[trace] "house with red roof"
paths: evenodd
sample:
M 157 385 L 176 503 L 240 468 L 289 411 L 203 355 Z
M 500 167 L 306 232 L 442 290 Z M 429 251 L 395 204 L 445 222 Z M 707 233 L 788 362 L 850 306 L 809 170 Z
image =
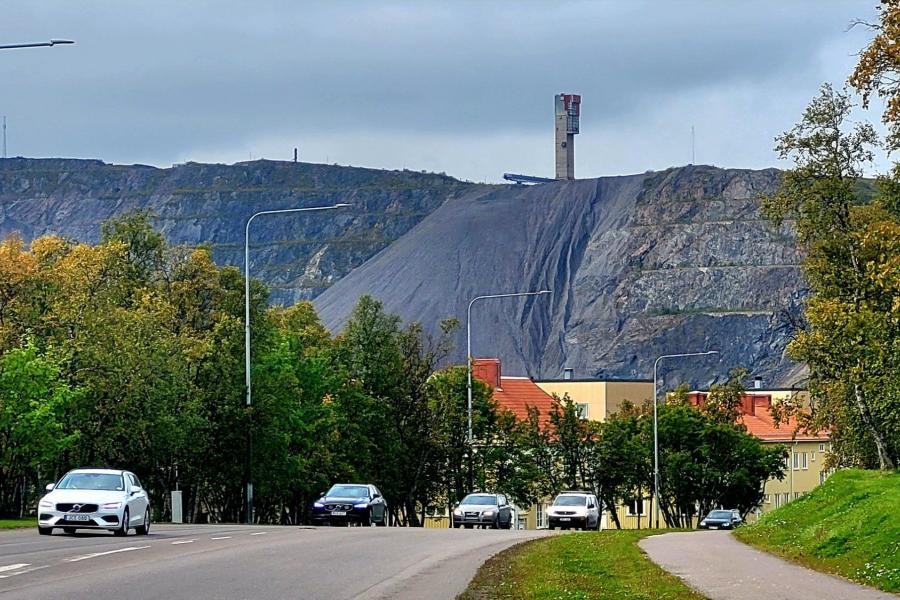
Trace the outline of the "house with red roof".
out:
M 829 431 L 809 432 L 799 427 L 796 417 L 792 417 L 786 422 L 776 423 L 771 412 L 772 404 L 799 393 L 805 394 L 804 390 L 753 390 L 743 394 L 738 422 L 744 425 L 749 433 L 768 444 L 782 444 L 788 448 L 789 454 L 785 461 L 785 478 L 781 480 L 773 479 L 765 482 L 764 501 L 757 514 L 768 511 L 801 497 L 826 480 L 835 469 L 826 466 L 826 460 L 831 450 Z M 692 405 L 702 405 L 708 396 L 708 392 L 694 391 L 689 396 Z
M 496 358 L 479 358 L 473 360 L 472 371 L 473 377 L 489 385 L 493 391 L 493 397 L 501 410 L 509 411 L 518 419 L 523 420 L 527 418 L 529 408 L 536 408 L 539 412 L 539 425 L 543 428 L 549 421 L 549 415 L 560 403 L 550 394 L 542 389 L 528 377 L 516 376 L 518 377 L 503 376 L 501 370 L 501 361 Z

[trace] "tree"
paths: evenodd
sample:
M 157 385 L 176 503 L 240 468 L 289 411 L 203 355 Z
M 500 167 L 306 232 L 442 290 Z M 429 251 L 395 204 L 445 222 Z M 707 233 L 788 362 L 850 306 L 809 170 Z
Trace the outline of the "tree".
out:
M 794 159 L 795 167 L 785 172 L 781 189 L 764 203 L 768 215 L 778 224 L 785 218 L 793 219 L 804 255 L 804 272 L 812 292 L 806 307 L 808 326 L 798 333 L 787 349 L 793 358 L 807 363 L 810 369 L 810 392 L 816 400 L 815 412 L 809 419 L 799 415 L 805 427 L 831 427 L 836 451 L 848 463 L 894 468 L 898 461 L 897 424 L 899 407 L 892 392 L 897 371 L 895 365 L 898 314 L 891 274 L 897 255 L 894 231 L 898 224 L 878 199 L 868 203 L 859 194 L 864 165 L 871 161 L 878 139 L 870 124 L 858 124 L 846 131 L 852 106 L 847 94 L 825 85 L 804 113 L 803 120 L 790 131 L 777 138 L 777 149 L 782 157 Z

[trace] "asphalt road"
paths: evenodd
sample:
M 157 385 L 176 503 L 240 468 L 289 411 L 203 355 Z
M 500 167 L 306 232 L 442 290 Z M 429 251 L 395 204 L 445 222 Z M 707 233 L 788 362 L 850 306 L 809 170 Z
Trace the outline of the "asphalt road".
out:
M 0 532 L 0 599 L 173 599 L 177 598 L 329 600 L 367 598 L 452 599 L 463 590 L 485 559 L 515 543 L 542 536 L 547 532 L 491 530 L 379 528 L 327 528 L 154 525 L 150 535 L 119 538 L 103 533 L 38 536 L 36 529 Z
M 713 600 L 892 600 L 897 600 L 895 596 L 787 562 L 775 556 L 743 544 L 726 531 L 702 531 L 704 532 L 672 533 L 643 538 L 639 544 L 652 560 L 671 573 L 681 578 L 691 587 Z

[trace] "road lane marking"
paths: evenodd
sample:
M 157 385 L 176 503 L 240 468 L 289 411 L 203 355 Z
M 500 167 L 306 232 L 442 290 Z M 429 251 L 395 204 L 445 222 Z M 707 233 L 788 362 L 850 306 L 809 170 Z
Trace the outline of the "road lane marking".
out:
M 218 537 L 210 537 L 210 540 L 216 540 L 231 539 L 232 536 L 222 536 Z
M 3 572 L 15 570 L 30 566 L 30 564 L 26 563 L 19 563 L 17 564 L 8 565 L 0 567 L 0 572 Z
M 0 579 L 28 573 L 42 569 L 49 568 L 50 565 L 41 565 L 43 566 L 38 566 L 25 569 L 17 571 L 17 572 L 0 575 Z
M 256 532 L 249 534 L 252 536 L 262 535 L 266 535 L 268 533 L 266 532 Z
M 84 560 L 112 554 L 132 551 L 149 548 L 151 546 L 147 545 L 145 546 L 129 547 L 103 552 L 94 553 L 69 559 L 66 559 L 66 562 L 78 562 Z
M 172 544 L 173 545 L 188 544 L 197 541 L 194 539 L 190 540 L 173 541 Z

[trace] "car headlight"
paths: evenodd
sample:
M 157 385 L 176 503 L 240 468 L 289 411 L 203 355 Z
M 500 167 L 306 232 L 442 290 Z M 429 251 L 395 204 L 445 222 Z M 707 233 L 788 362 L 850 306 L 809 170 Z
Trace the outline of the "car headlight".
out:
M 458 508 L 453 511 L 453 514 L 457 516 L 461 516 L 462 515 L 462 511 Z
M 316 501 L 313 505 L 316 508 L 324 508 L 324 504 L 321 502 Z
M 361 509 L 367 508 L 368 507 L 368 503 L 364 502 L 362 502 L 354 504 L 354 508 Z
M 46 500 L 41 500 L 38 505 L 42 508 L 51 508 L 55 505 L 51 502 Z
M 120 502 L 114 502 L 112 503 L 107 503 L 102 505 L 101 508 L 104 510 L 112 510 L 120 508 L 123 504 Z
M 700 525 L 706 525 L 706 521 L 705 520 L 701 520 L 703 521 L 700 521 Z
M 488 510 L 483 512 L 483 516 L 491 516 L 493 515 L 495 511 L 493 510 Z

